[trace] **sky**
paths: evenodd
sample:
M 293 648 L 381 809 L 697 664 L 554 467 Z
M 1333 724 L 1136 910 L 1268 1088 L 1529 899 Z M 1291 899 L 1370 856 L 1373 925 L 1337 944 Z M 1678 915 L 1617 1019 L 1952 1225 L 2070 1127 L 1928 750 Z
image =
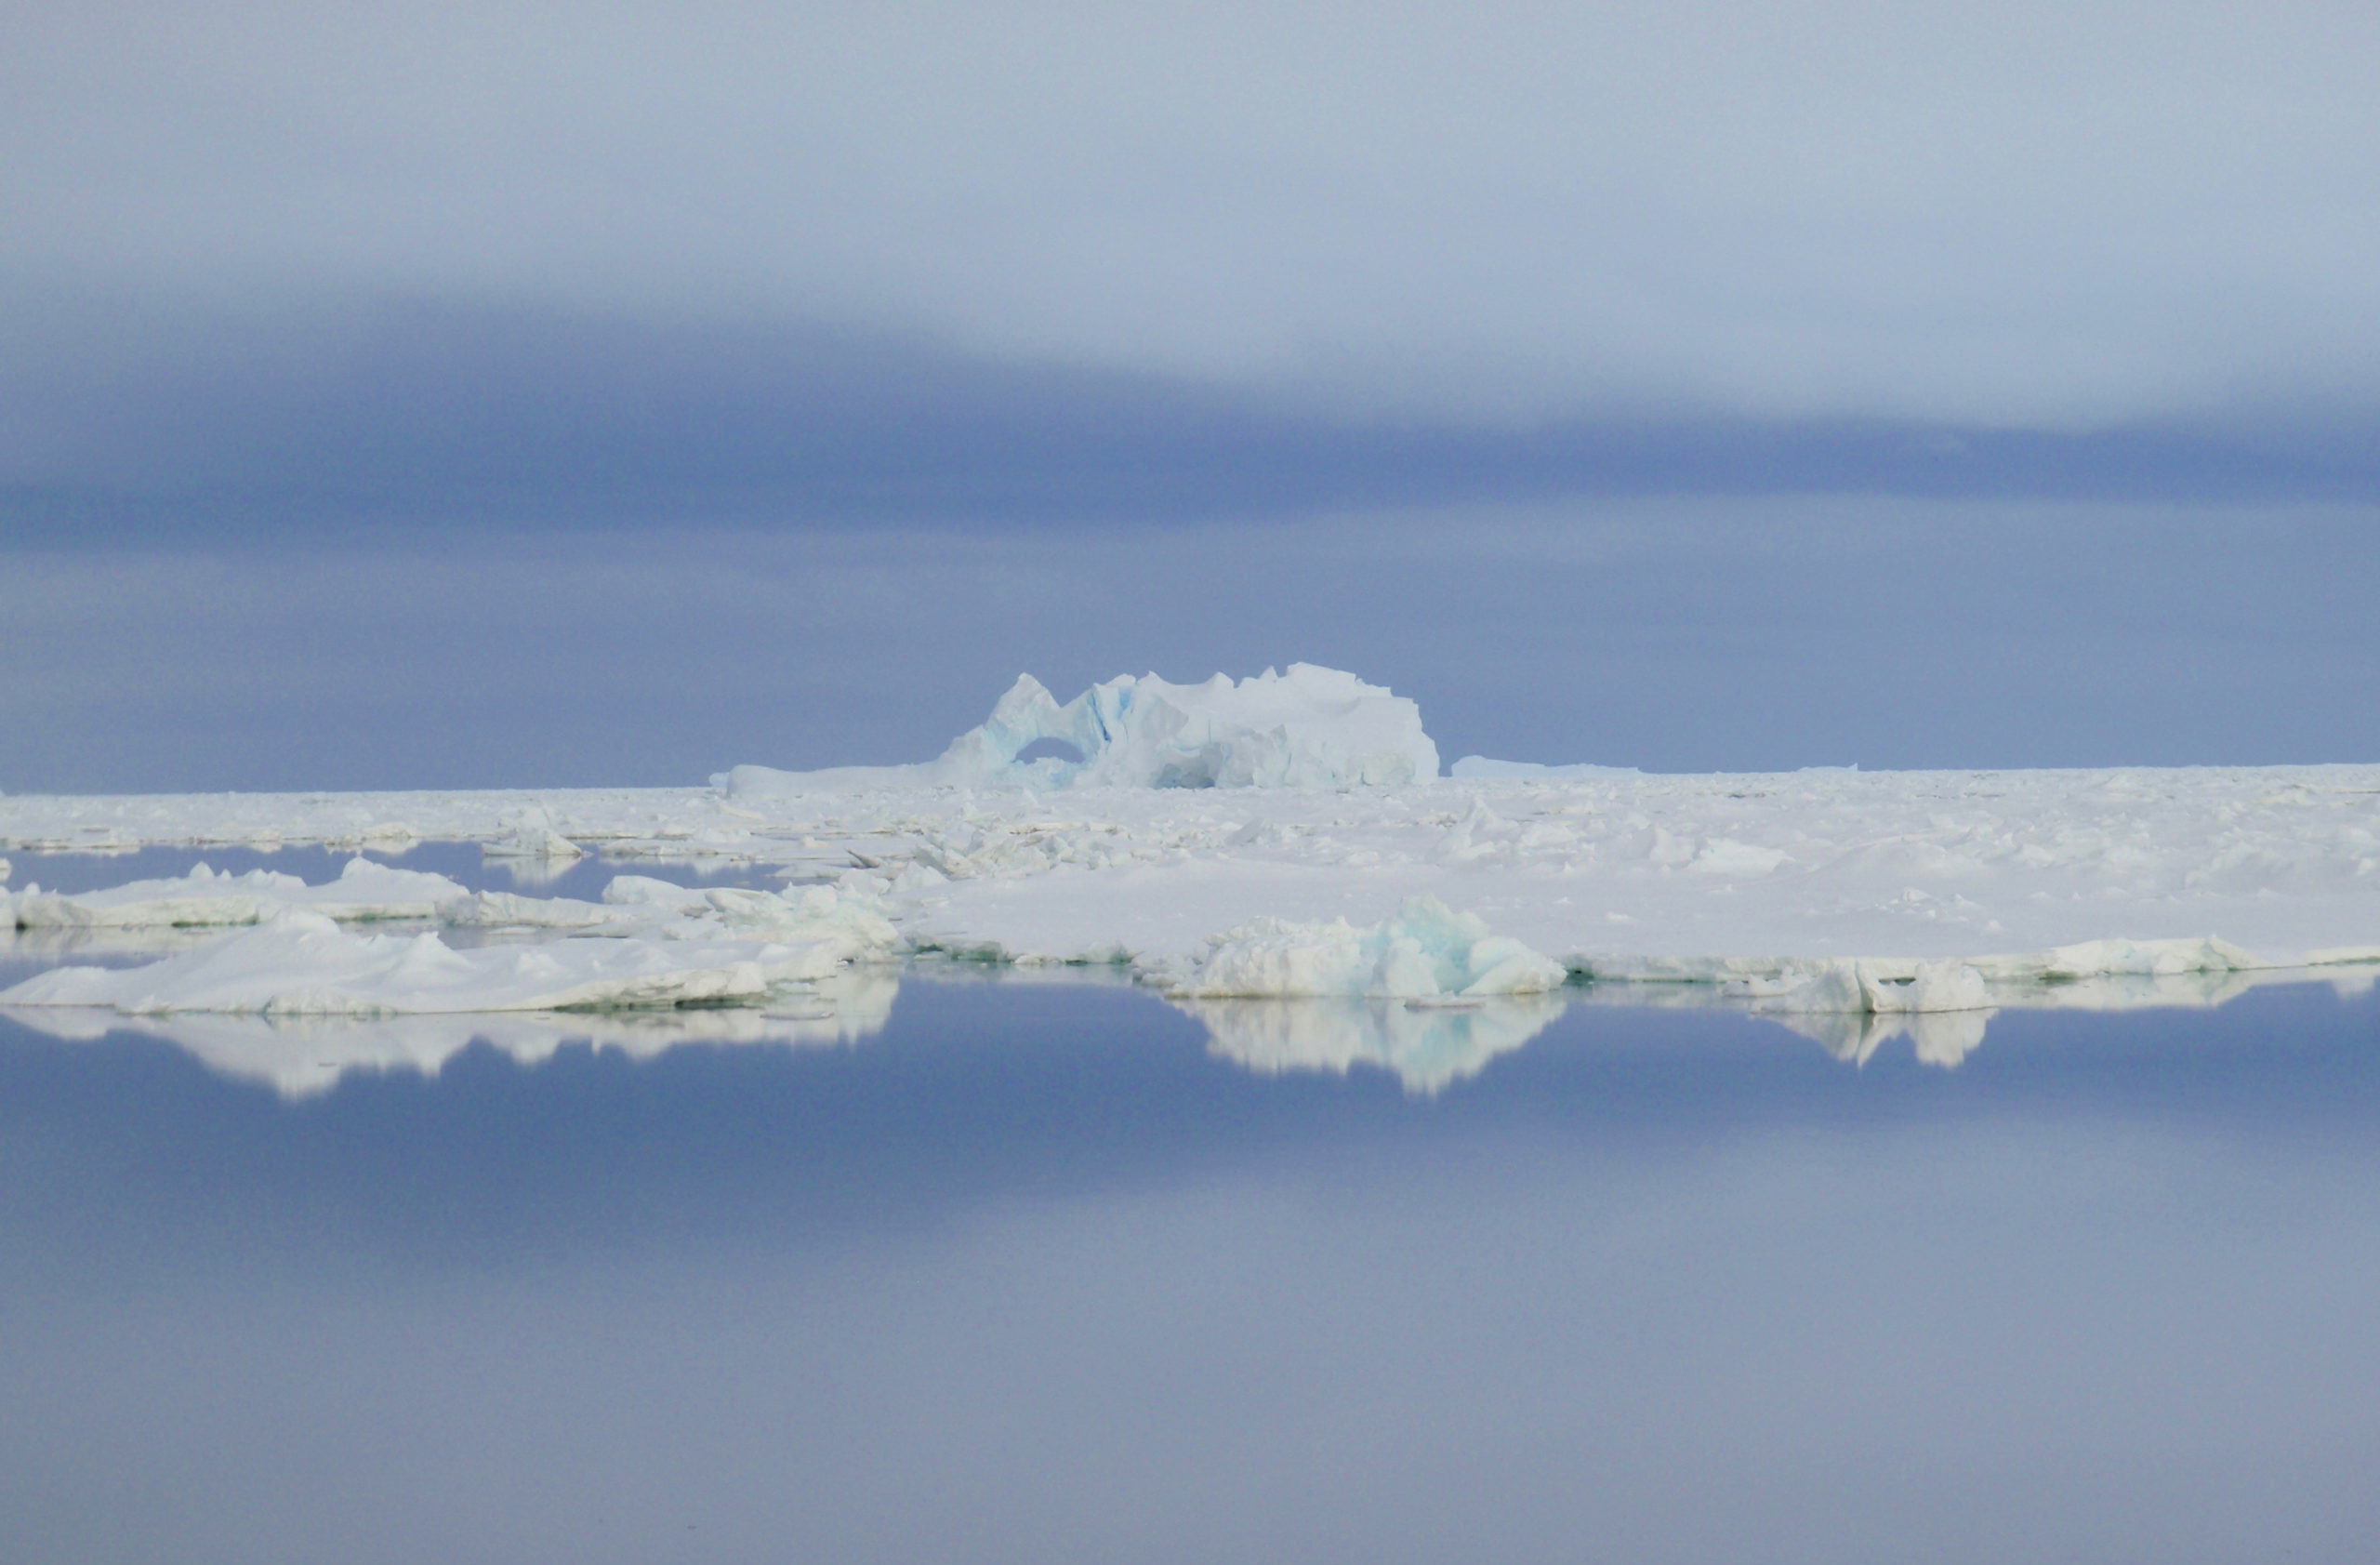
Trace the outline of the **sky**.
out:
M 37 6 L 0 17 L 0 790 L 690 780 L 734 761 L 889 761 L 931 755 L 1027 662 L 1056 688 L 1151 669 L 1178 679 L 1334 658 L 1417 696 L 1446 749 L 1673 767 L 2371 759 L 2379 637 L 2341 603 L 2380 518 L 2379 11 L 2350 5 L 1745 4 L 1099 7 L 1050 4 L 312 7 L 252 3 Z M 2224 696 L 2215 711 L 2164 695 L 2180 670 Z M 1855 650 L 1881 616 L 1889 667 Z

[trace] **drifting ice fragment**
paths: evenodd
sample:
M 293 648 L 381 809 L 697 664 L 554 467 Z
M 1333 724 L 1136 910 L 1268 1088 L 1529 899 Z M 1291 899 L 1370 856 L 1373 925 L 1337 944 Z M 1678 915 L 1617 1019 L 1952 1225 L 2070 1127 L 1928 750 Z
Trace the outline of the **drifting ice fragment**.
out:
M 501 834 L 482 845 L 482 857 L 549 861 L 570 861 L 584 856 L 585 850 L 561 834 L 544 806 L 536 805 L 500 821 Z
M 713 784 L 739 795 L 936 786 L 1177 788 L 1390 786 L 1435 780 L 1440 765 L 1435 745 L 1422 730 L 1417 704 L 1342 671 L 1299 663 L 1236 683 L 1221 673 L 1202 684 L 1175 685 L 1154 676 L 1122 676 L 1096 685 L 1062 706 L 1030 675 L 1020 676 L 983 725 L 959 736 L 937 761 L 916 765 L 794 773 L 747 765 L 712 777 Z M 1023 762 L 1019 755 L 1043 740 L 1078 752 L 1079 762 L 1057 754 Z
M 1803 1014 L 1874 1015 L 1952 1013 L 1985 1010 L 1992 1004 L 1983 975 L 1973 966 L 1953 959 L 1937 962 L 1905 962 L 1840 960 L 1801 965 L 1778 976 L 1739 979 L 1729 986 L 1730 994 L 1751 1001 L 1757 1009 Z
M 110 1007 L 134 1015 L 186 1012 L 353 1015 L 760 1003 L 774 986 L 827 977 L 843 965 L 835 941 L 791 945 L 744 940 L 567 939 L 540 944 L 451 948 L 436 934 L 353 935 L 317 912 L 290 908 L 263 923 L 191 951 L 136 968 L 63 967 L 46 972 L 0 993 L 0 1005 Z

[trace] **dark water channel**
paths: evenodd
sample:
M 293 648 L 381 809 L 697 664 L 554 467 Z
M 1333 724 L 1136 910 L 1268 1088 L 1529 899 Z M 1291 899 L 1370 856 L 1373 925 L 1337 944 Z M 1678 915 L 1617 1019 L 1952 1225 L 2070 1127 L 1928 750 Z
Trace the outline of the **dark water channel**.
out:
M 1575 1005 L 1532 1041 L 1425 1095 L 1381 1070 L 1255 1072 L 1219 1054 L 1196 1020 L 1130 989 L 909 978 L 880 1033 L 857 1043 L 681 1044 L 647 1055 L 568 1044 L 534 1062 L 474 1043 L 438 1072 L 358 1070 L 299 1098 L 215 1071 L 172 1041 L 124 1032 L 74 1042 L 0 1023 L 0 1554 L 18 1561 L 2208 1560 L 2369 1558 L 2380 1508 L 2380 1001 L 2308 985 L 2258 990 L 2217 1010 L 2006 1014 L 1956 1070 L 1924 1066 L 1896 1044 L 1856 1069 L 1778 1027 L 1729 1013 Z

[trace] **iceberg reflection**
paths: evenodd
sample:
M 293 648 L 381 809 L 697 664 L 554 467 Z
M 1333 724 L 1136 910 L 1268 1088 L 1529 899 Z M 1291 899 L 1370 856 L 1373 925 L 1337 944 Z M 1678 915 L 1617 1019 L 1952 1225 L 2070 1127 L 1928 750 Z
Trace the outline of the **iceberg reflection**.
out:
M 1169 1001 L 1200 1021 L 1209 1030 L 1210 1052 L 1265 1076 L 1299 1070 L 1344 1074 L 1359 1063 L 1395 1073 L 1409 1094 L 1429 1094 L 1478 1073 L 1490 1060 L 1529 1042 L 1566 1011 L 1571 990 L 1494 998 L 1461 1005 L 1358 999 L 1178 999 Z

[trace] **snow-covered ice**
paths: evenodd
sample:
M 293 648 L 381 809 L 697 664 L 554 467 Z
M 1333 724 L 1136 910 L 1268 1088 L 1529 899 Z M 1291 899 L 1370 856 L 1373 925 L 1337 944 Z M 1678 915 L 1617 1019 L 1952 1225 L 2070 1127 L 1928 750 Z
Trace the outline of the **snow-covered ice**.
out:
M 136 882 L 112 888 L 69 895 L 42 893 L 33 885 L 0 902 L 0 911 L 13 910 L 15 924 L 28 928 L 124 928 L 253 924 L 282 909 L 302 908 L 342 922 L 433 919 L 442 906 L 466 896 L 465 887 L 445 876 L 387 867 L 359 856 L 350 860 L 336 882 L 312 886 L 293 875 L 260 869 L 243 874 L 216 872 L 203 863 L 182 878 Z
M 422 885 L 400 895 L 385 867 L 351 868 L 337 887 L 289 886 L 271 875 L 195 877 L 56 899 L 24 887 L 0 894 L 0 929 L 48 920 L 258 922 L 303 910 L 353 918 L 421 917 L 449 928 L 539 930 L 612 948 L 709 942 L 799 945 L 826 937 L 811 921 L 875 922 L 836 949 L 1036 963 L 1112 963 L 1181 997 L 1307 995 L 1454 1002 L 1537 988 L 1561 975 L 1646 995 L 1683 982 L 1781 1015 L 1956 1016 L 2040 985 L 2380 962 L 2380 766 L 1668 776 L 1465 762 L 1445 779 L 1413 704 L 1349 676 L 1300 664 L 1285 674 L 1180 686 L 1152 678 L 1112 680 L 1063 705 L 1024 679 L 985 723 L 922 766 L 789 774 L 739 767 L 705 789 L 104 798 L 0 797 L 0 842 L 22 880 L 38 880 L 39 854 L 169 844 L 327 845 L 369 851 L 448 840 L 510 853 L 559 844 L 627 866 L 656 859 L 735 863 L 790 882 L 787 892 L 693 891 L 623 874 L 600 903 Z M 1017 759 L 1046 738 L 1072 744 L 1082 758 Z M 276 994 L 308 987 L 294 968 L 262 987 Z
M 1451 911 L 1433 897 L 1409 899 L 1395 918 L 1361 930 L 1338 918 L 1328 923 L 1293 923 L 1266 917 L 1213 935 L 1208 949 L 1187 972 L 1159 977 L 1170 993 L 1195 998 L 1384 998 L 1407 1001 L 1474 1001 L 1557 989 L 1568 979 L 1565 968 L 1509 937 L 1495 936 L 1476 916 Z
M 352 934 L 319 913 L 292 910 L 199 948 L 135 968 L 64 967 L 39 974 L 0 994 L 0 1005 L 106 1007 L 131 1014 L 202 1011 L 274 1015 L 389 1015 L 760 1003 L 782 985 L 830 975 L 840 963 L 827 946 L 733 941 L 578 939 L 454 948 L 434 934 Z
M 438 903 L 448 923 L 596 931 L 575 937 L 456 948 L 435 932 L 358 935 L 307 902 L 301 882 L 297 894 L 217 940 L 134 967 L 60 966 L 0 991 L 0 1006 L 105 1007 L 131 1015 L 207 1012 L 283 1015 L 355 1015 L 767 1004 L 859 962 L 890 958 L 899 939 L 893 927 L 866 903 L 826 887 L 791 888 L 781 894 L 724 889 L 641 899 L 634 885 L 617 905 L 480 894 Z

